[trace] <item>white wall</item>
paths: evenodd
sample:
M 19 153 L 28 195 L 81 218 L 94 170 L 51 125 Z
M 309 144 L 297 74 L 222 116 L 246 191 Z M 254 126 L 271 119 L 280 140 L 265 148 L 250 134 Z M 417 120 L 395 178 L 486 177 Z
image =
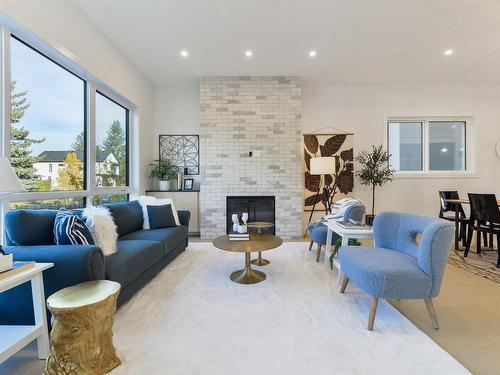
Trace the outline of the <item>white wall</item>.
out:
M 152 133 L 153 138 L 150 161 L 158 159 L 159 148 L 158 137 L 160 134 L 187 135 L 200 133 L 200 109 L 199 80 L 189 82 L 154 87 L 154 111 Z M 195 189 L 199 188 L 200 176 L 189 176 L 194 178 L 195 185 Z M 148 181 L 148 185 L 154 188 L 155 186 L 153 181 Z
M 355 153 L 370 148 L 372 144 L 382 144 L 383 136 L 384 116 L 473 116 L 476 133 L 477 158 L 476 163 L 476 176 L 467 178 L 438 178 L 398 179 L 377 191 L 376 210 L 399 210 L 436 216 L 439 209 L 437 191 L 442 190 L 458 190 L 465 198 L 467 192 L 495 192 L 500 198 L 500 160 L 495 153 L 495 144 L 500 138 L 500 86 L 495 85 L 326 85 L 303 82 L 303 102 L 302 131 L 307 132 L 329 126 L 354 133 L 354 145 Z M 157 135 L 161 133 L 199 133 L 199 89 L 198 82 L 181 85 L 155 87 L 155 120 L 154 124 L 155 154 L 157 158 Z M 370 191 L 356 181 L 354 195 L 370 205 Z
M 465 197 L 467 192 L 493 192 L 500 196 L 500 158 L 495 156 L 495 142 L 500 139 L 500 87 L 496 85 L 323 85 L 303 84 L 303 131 L 309 131 L 328 126 L 342 129 L 354 133 L 354 148 L 355 154 L 362 150 L 369 149 L 371 144 L 383 144 L 384 116 L 473 116 L 477 139 L 477 147 L 476 178 L 437 178 L 397 179 L 377 191 L 376 210 L 400 210 L 436 216 L 438 212 L 438 190 L 458 190 L 461 195 Z M 355 181 L 355 196 L 369 204 L 371 198 L 369 188 L 361 186 Z
M 0 0 L 0 11 L 14 20 L 60 51 L 75 62 L 106 83 L 116 91 L 137 105 L 139 118 L 136 136 L 139 138 L 139 148 L 135 144 L 134 153 L 135 157 L 131 160 L 137 173 L 134 184 L 136 189 L 143 190 L 145 185 L 147 169 L 143 167 L 149 162 L 149 151 L 152 140 L 151 126 L 153 117 L 153 86 L 137 67 L 130 62 L 127 58 L 89 19 L 72 1 L 8 0 Z M 148 150 L 147 154 L 139 150 Z

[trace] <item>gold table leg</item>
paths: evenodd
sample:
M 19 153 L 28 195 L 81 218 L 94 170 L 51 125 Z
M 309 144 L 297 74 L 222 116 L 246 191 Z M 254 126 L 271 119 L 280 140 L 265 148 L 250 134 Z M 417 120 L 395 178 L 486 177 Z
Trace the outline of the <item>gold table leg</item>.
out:
M 251 267 L 250 257 L 250 253 L 246 251 L 245 256 L 245 267 L 243 270 L 239 270 L 234 272 L 230 274 L 230 279 L 234 282 L 242 284 L 255 284 L 260 282 L 266 279 L 266 275 L 261 271 L 253 270 Z
M 265 266 L 269 264 L 270 262 L 269 260 L 262 258 L 262 253 L 260 250 L 258 253 L 258 258 L 251 261 L 252 264 L 260 266 Z

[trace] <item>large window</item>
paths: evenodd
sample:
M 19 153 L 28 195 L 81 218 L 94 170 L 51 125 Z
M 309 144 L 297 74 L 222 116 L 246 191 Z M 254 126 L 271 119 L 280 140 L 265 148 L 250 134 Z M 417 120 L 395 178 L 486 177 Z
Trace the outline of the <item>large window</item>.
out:
M 96 186 L 123 186 L 127 185 L 128 177 L 128 111 L 127 109 L 98 92 L 96 94 Z
M 11 109 L 10 149 L 11 163 L 26 189 L 32 191 L 73 190 L 83 190 L 85 186 L 85 145 L 84 141 L 85 121 L 85 81 L 76 76 L 12 36 L 11 41 Z
M 390 166 L 398 172 L 407 173 L 425 173 L 434 174 L 440 172 L 449 172 L 454 173 L 467 171 L 467 120 L 457 120 L 437 119 L 399 120 L 387 120 L 387 132 L 388 150 L 391 155 Z
M 2 20 L 10 25 L 8 29 L 0 25 L 6 44 L 0 62 L 4 67 L 4 77 L 10 84 L 10 95 L 3 97 L 6 109 L 10 107 L 10 122 L 2 125 L 6 131 L 0 133 L 0 154 L 9 157 L 18 176 L 26 188 L 26 192 L 10 193 L 3 195 L 3 210 L 26 208 L 74 208 L 126 200 L 132 191 L 129 178 L 130 130 L 133 126 L 131 120 L 135 105 L 50 46 L 11 22 Z

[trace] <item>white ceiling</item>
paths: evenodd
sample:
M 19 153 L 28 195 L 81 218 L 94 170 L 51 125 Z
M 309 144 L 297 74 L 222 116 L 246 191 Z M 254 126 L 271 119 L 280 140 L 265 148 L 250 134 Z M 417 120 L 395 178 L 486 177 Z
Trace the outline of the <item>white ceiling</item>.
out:
M 204 1 L 116 0 L 75 0 L 80 7 L 107 36 L 156 84 L 187 80 L 207 75 L 297 75 L 308 81 L 318 81 L 334 83 L 397 83 L 500 82 L 500 1 L 394 1 L 331 1 L 209 0 Z M 187 49 L 190 54 L 188 58 L 180 58 L 180 49 Z M 310 49 L 317 49 L 317 57 L 312 59 L 307 56 Z M 444 56 L 443 51 L 451 47 L 455 53 L 451 56 Z M 247 58 L 243 55 L 246 49 L 253 50 L 253 58 Z

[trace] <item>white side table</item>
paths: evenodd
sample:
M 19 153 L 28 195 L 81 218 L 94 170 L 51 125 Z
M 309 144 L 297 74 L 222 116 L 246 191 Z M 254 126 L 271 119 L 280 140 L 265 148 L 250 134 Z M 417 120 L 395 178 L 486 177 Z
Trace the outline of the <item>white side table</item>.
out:
M 341 236 L 342 240 L 342 246 L 348 245 L 348 240 L 352 238 L 353 239 L 373 239 L 373 229 L 347 229 L 340 226 L 335 220 L 330 220 L 324 223 L 328 227 L 325 251 L 325 264 L 329 264 L 329 259 L 332 252 L 331 246 L 332 238 L 332 233 L 334 232 Z M 341 271 L 338 256 L 333 260 L 333 265 L 339 270 L 338 275 L 338 282 L 340 286 L 343 277 Z
M 3 362 L 35 339 L 37 340 L 38 354 L 39 359 L 46 359 L 50 351 L 44 291 L 42 272 L 47 269 L 53 267 L 53 263 L 36 263 L 35 266 L 4 279 L 0 280 L 0 293 L 4 292 L 28 281 L 31 281 L 33 304 L 34 309 L 35 325 L 20 326 L 0 325 L 0 363 Z

